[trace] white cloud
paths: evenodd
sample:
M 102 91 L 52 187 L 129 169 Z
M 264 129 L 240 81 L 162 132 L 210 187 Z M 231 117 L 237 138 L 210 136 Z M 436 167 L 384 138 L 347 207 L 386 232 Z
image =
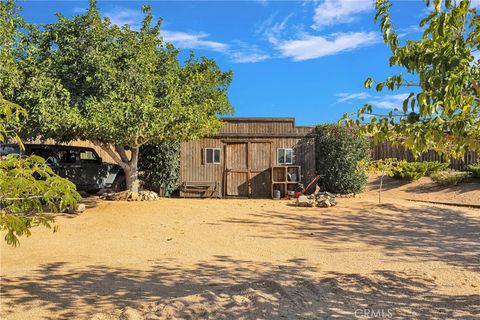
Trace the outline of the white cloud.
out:
M 82 14 L 86 12 L 88 8 L 84 7 L 74 7 L 72 10 L 72 12 L 78 14 Z
M 352 100 L 363 100 L 368 98 L 372 96 L 369 93 L 365 92 L 360 92 L 358 93 L 340 93 L 336 94 L 337 100 L 337 102 L 341 103 L 342 102 L 346 102 Z
M 270 55 L 263 51 L 258 46 L 241 41 L 235 41 L 231 44 L 234 45 L 229 52 L 228 55 L 231 61 L 237 63 L 254 63 L 263 61 L 269 59 Z
M 368 103 L 377 108 L 386 109 L 392 109 L 396 108 L 401 110 L 403 105 L 404 100 L 409 96 L 409 93 L 393 94 L 387 94 L 379 96 L 374 96 L 366 92 L 350 93 L 344 93 L 346 92 L 336 94 L 338 104 L 339 103 L 353 101 L 358 101 L 362 103 Z
M 401 94 L 396 94 L 386 95 L 378 97 L 376 97 L 370 102 L 372 106 L 384 109 L 392 109 L 396 108 L 400 110 L 402 109 L 402 106 L 404 101 L 409 95 L 409 93 L 405 93 Z
M 314 22 L 313 27 L 317 29 L 337 24 L 349 23 L 353 22 L 357 19 L 357 15 L 372 10 L 374 7 L 372 0 L 325 0 L 315 8 L 315 14 L 313 18 Z
M 162 34 L 164 41 L 172 43 L 176 46 L 180 48 L 189 49 L 202 49 L 220 52 L 223 52 L 229 49 L 228 45 L 224 43 L 205 39 L 210 35 L 202 32 L 198 33 L 190 33 L 175 31 L 164 30 L 161 34 Z
M 286 28 L 288 21 L 293 15 L 293 13 L 291 13 L 284 18 L 279 22 L 273 23 L 273 21 L 274 15 L 269 18 L 266 22 L 263 27 L 263 30 L 259 30 L 259 32 L 262 32 L 268 41 L 272 44 L 278 44 L 278 40 L 281 36 L 282 33 Z
M 399 28 L 396 30 L 399 38 L 402 38 L 410 34 L 415 33 L 422 33 L 423 31 L 423 29 L 417 25 L 412 25 L 407 27 L 401 28 Z
M 260 5 L 265 7 L 266 6 L 268 5 L 268 0 L 256 0 L 254 1 L 260 4 Z
M 104 13 L 104 15 L 110 19 L 112 23 L 119 26 L 123 26 L 127 24 L 134 30 L 139 30 L 144 16 L 141 11 L 122 7 L 116 7 L 111 10 Z
M 380 38 L 376 32 L 350 32 L 348 33 L 337 33 L 333 34 L 328 37 L 320 36 L 304 35 L 299 38 L 300 39 L 280 41 L 276 47 L 285 57 L 290 57 L 295 61 L 301 61 L 318 58 L 343 52 L 350 51 L 357 48 L 371 45 L 379 42 Z

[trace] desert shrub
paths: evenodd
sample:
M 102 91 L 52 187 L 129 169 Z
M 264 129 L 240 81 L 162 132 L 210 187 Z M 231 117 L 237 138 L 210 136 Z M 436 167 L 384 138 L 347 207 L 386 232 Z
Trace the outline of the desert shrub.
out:
M 424 176 L 429 176 L 437 172 L 447 169 L 450 163 L 441 163 L 436 161 L 430 162 L 427 161 L 423 162 L 411 162 L 401 161 L 393 170 L 393 177 L 397 179 L 401 179 L 409 181 L 419 180 L 418 179 Z
M 465 180 L 469 175 L 469 173 L 468 172 L 464 172 L 454 171 L 448 170 L 450 171 L 442 171 L 432 174 L 431 177 L 433 181 L 441 185 L 456 185 L 461 182 Z
M 179 176 L 179 165 L 180 143 L 176 142 L 164 142 L 162 143 L 142 146 L 140 150 L 139 169 L 142 173 L 141 177 L 144 182 L 144 188 L 157 192 L 161 186 L 170 193 L 177 188 Z
M 470 165 L 468 167 L 469 172 L 473 175 L 471 176 L 475 177 L 480 178 L 480 163 L 476 164 Z
M 444 163 L 436 161 L 431 161 L 433 162 L 422 162 L 426 167 L 426 175 L 429 176 L 440 171 L 445 171 L 450 165 L 450 163 L 448 162 Z
M 317 174 L 321 175 L 319 182 L 320 187 L 324 190 L 336 193 L 358 193 L 363 189 L 367 180 L 366 172 L 357 170 L 357 165 L 359 161 L 364 161 L 369 158 L 370 144 L 369 140 L 365 137 L 358 135 L 357 130 L 333 124 L 324 124 L 316 127 L 315 132 L 316 166 Z
M 420 162 L 407 162 L 403 161 L 397 166 L 393 169 L 393 177 L 397 179 L 401 179 L 409 181 L 413 181 L 425 176 L 427 171 L 427 167 L 424 163 Z

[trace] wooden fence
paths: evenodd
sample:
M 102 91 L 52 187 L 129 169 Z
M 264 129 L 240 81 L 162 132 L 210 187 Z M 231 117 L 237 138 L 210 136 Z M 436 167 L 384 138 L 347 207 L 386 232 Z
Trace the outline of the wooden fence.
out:
M 480 161 L 480 157 L 478 153 L 474 152 L 469 152 L 465 155 L 463 159 L 449 159 L 439 155 L 439 154 L 434 151 L 430 151 L 423 154 L 416 160 L 411 152 L 402 147 L 398 146 L 394 146 L 390 143 L 386 142 L 375 144 L 372 141 L 371 156 L 373 160 L 378 160 L 388 158 L 395 158 L 410 161 L 408 162 L 419 161 L 429 161 L 450 162 L 450 168 L 457 170 L 467 170 L 466 165 L 477 163 Z

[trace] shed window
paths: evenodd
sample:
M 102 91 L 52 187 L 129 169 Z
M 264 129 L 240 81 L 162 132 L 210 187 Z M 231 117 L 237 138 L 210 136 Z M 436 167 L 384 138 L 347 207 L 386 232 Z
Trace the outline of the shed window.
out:
M 293 149 L 289 148 L 278 148 L 277 151 L 277 160 L 278 164 L 292 164 L 293 162 Z
M 220 148 L 206 148 L 205 151 L 205 163 L 210 164 L 219 164 L 221 160 L 220 155 Z

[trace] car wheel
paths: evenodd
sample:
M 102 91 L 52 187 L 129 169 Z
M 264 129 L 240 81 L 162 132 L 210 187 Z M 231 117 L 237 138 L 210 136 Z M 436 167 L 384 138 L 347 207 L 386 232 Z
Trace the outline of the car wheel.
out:
M 112 191 L 117 192 L 125 191 L 126 189 L 126 180 L 124 175 L 120 175 L 118 176 L 117 176 L 112 184 Z

